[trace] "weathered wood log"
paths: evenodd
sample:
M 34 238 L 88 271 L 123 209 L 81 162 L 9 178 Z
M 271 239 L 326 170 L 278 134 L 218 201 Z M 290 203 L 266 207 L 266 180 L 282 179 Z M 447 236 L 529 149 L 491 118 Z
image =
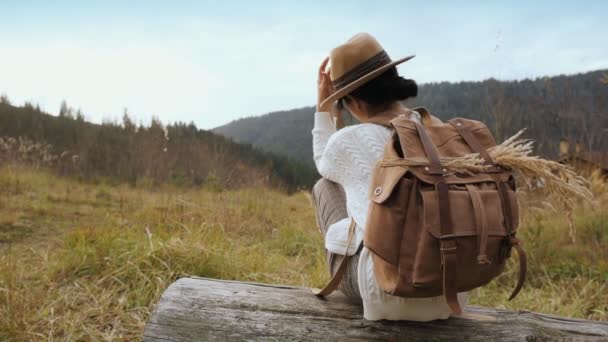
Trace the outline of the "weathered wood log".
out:
M 164 293 L 149 320 L 144 333 L 143 341 L 356 341 L 380 340 L 403 341 L 608 341 L 608 322 L 588 321 L 522 311 L 517 312 L 468 306 L 466 312 L 494 316 L 496 321 L 477 321 L 459 318 L 426 322 L 410 322 L 368 321 L 363 319 L 361 304 L 348 299 L 339 293 L 333 294 L 324 300 L 315 297 L 305 288 L 215 280 L 202 278 L 182 278 L 171 285 Z

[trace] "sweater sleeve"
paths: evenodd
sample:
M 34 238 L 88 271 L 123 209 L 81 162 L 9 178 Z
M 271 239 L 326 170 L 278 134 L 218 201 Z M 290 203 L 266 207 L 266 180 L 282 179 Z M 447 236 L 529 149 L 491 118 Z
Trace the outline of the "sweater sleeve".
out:
M 317 112 L 315 115 L 314 126 L 312 131 L 313 141 L 313 156 L 315 164 L 320 175 L 335 182 L 340 182 L 338 169 L 336 164 L 339 160 L 335 157 L 339 155 L 340 144 L 336 144 L 335 141 L 340 132 L 336 131 L 330 112 Z
M 329 112 L 316 112 L 314 115 L 314 126 L 312 130 L 313 144 L 313 158 L 317 168 L 322 157 L 330 137 L 336 130 L 333 121 Z

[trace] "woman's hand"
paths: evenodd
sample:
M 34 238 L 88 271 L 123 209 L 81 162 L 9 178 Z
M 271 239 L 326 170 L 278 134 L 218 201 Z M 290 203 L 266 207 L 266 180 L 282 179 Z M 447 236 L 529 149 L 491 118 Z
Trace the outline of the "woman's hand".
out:
M 329 68 L 326 70 L 327 65 L 329 61 L 329 57 L 326 57 L 321 64 L 318 73 L 318 92 L 317 109 L 316 107 L 317 112 L 330 112 L 332 103 L 326 104 L 322 109 L 320 104 L 332 94 L 334 90 L 331 81 Z

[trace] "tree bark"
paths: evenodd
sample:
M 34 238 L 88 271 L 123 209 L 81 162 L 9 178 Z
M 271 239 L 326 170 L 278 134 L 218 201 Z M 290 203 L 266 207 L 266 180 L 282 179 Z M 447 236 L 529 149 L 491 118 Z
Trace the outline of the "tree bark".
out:
M 317 298 L 307 288 L 216 280 L 201 278 L 182 278 L 173 283 L 164 293 L 149 320 L 144 333 L 143 341 L 372 341 L 545 341 L 608 341 L 608 322 L 588 321 L 521 311 L 517 312 L 470 306 L 466 308 L 467 312 L 495 317 L 496 321 L 481 321 L 459 318 L 426 322 L 412 322 L 368 321 L 362 318 L 362 308 L 360 302 L 351 300 L 338 293 L 334 293 L 325 300 Z

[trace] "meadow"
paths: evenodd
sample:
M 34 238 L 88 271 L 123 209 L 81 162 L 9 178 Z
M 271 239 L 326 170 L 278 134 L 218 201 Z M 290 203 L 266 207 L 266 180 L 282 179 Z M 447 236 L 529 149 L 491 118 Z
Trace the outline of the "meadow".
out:
M 188 189 L 166 186 L 140 188 L 118 185 L 83 183 L 29 167 L 10 165 L 0 167 L 0 340 L 137 340 L 141 335 L 146 321 L 164 289 L 181 276 L 192 275 L 215 278 L 306 286 L 322 286 L 327 278 L 322 242 L 308 193 L 302 191 L 290 195 L 265 187 L 225 190 L 216 186 Z M 521 203 L 522 215 L 520 234 L 529 257 L 529 277 L 521 294 L 511 302 L 506 301 L 517 276 L 516 258 L 511 258 L 508 270 L 489 285 L 473 292 L 472 304 L 608 321 L 608 184 L 596 176 L 592 184 L 596 197 L 595 206 L 582 205 L 575 209 L 576 242 L 572 242 L 568 222 L 564 213 L 542 196 L 524 196 Z

